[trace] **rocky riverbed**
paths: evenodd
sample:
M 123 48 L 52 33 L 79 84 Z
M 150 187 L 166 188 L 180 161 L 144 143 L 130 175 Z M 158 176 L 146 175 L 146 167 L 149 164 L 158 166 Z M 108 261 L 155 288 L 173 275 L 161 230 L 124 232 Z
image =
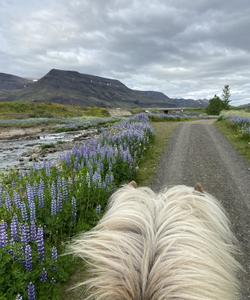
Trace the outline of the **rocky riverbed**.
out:
M 4 130 L 0 129 L 0 171 L 6 171 L 15 168 L 22 169 L 26 169 L 32 166 L 36 162 L 50 161 L 51 162 L 55 161 L 65 152 L 72 148 L 73 144 L 81 143 L 99 134 L 97 128 L 92 128 L 81 130 L 67 132 L 53 133 L 40 128 L 34 128 L 32 129 L 18 129 Z

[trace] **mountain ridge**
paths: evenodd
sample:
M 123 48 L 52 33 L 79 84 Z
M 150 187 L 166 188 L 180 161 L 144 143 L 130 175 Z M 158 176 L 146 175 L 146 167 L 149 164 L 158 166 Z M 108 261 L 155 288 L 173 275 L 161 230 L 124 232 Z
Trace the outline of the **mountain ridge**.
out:
M 35 82 L 10 74 L 1 73 L 12 77 L 14 83 L 15 79 L 19 84 L 13 84 L 13 89 L 11 89 L 11 84 L 9 89 L 2 89 L 1 86 L 2 77 L 0 75 L 0 101 L 20 101 L 51 102 L 65 104 L 74 104 L 84 106 L 117 107 L 207 107 L 208 101 L 204 100 L 180 99 L 172 99 L 163 93 L 158 91 L 143 91 L 131 89 L 117 79 L 113 79 L 87 74 L 80 73 L 76 71 L 51 69 L 48 73 Z M 24 85 L 20 84 L 21 81 Z M 15 88 L 17 85 L 19 88 Z

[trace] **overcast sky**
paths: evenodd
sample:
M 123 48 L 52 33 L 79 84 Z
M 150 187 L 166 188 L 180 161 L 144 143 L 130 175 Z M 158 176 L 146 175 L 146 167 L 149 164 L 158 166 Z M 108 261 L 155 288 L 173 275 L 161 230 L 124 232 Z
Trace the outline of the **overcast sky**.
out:
M 80 72 L 119 79 L 131 88 L 162 91 L 170 97 L 201 98 L 210 98 L 216 93 L 220 95 L 224 84 L 230 84 L 233 104 L 241 104 L 250 102 L 250 0 L 84 0 L 0 0 L 0 72 L 9 73 L 31 78 L 40 78 L 52 68 L 75 70 Z

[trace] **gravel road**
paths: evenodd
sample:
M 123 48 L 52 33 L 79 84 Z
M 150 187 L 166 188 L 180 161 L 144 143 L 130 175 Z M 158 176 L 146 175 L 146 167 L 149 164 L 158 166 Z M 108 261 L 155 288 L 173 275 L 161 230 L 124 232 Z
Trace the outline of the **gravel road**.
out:
M 151 187 L 156 191 L 167 185 L 183 184 L 194 186 L 196 182 L 201 182 L 205 190 L 218 198 L 222 203 L 227 212 L 232 223 L 232 228 L 240 243 L 242 254 L 239 259 L 247 272 L 240 274 L 240 280 L 242 284 L 242 300 L 250 300 L 250 164 L 236 152 L 225 138 L 214 126 L 211 121 L 187 123 L 180 124 L 175 130 L 168 143 L 168 147 L 162 156 L 156 178 Z

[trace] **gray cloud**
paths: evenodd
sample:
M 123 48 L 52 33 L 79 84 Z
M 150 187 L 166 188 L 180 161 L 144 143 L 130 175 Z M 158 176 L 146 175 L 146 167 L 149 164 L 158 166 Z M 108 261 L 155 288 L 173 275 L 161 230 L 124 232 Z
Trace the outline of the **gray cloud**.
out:
M 132 88 L 163 91 L 169 96 L 200 98 L 212 97 L 215 93 L 220 94 L 223 86 L 228 83 L 231 87 L 234 104 L 241 104 L 250 101 L 250 43 L 248 30 L 250 26 L 250 4 L 248 0 L 195 0 L 191 1 L 177 0 L 83 0 L 60 1 L 46 0 L 42 1 L 34 0 L 21 1 L 17 0 L 2 0 L 0 6 L 0 71 L 27 77 L 40 77 L 52 68 L 69 69 L 102 76 L 113 77 L 119 79 Z

